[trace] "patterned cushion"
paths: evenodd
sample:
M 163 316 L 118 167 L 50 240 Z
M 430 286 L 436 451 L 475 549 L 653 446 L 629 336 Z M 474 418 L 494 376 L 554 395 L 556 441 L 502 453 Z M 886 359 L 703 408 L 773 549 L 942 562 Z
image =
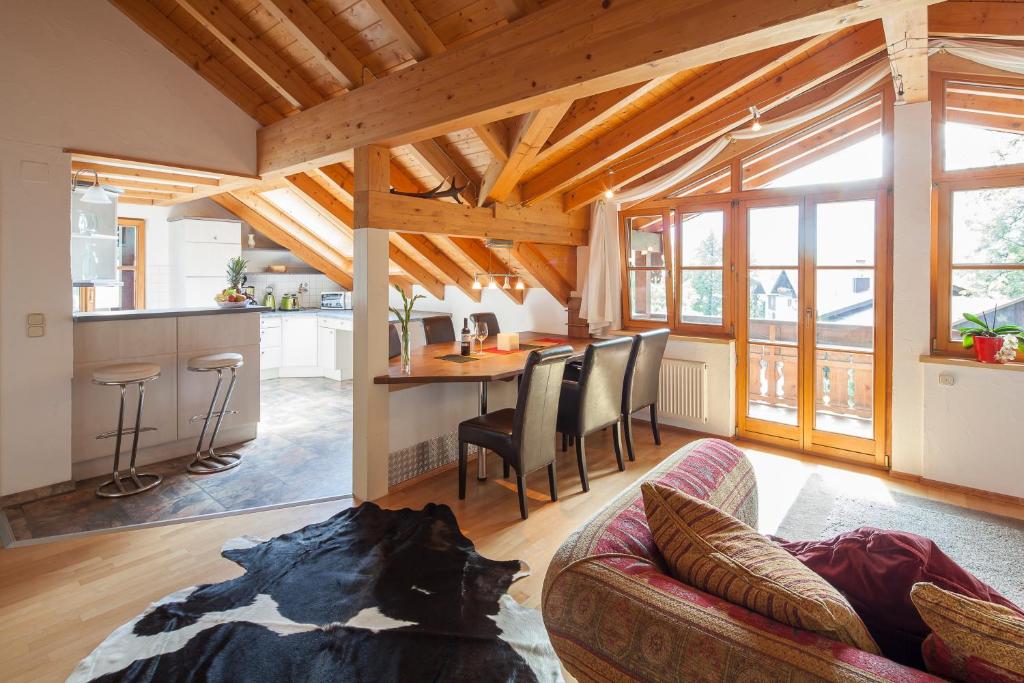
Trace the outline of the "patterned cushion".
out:
M 644 483 L 641 487 L 648 521 L 656 544 L 669 566 L 672 575 L 684 582 L 783 623 L 814 632 L 874 654 L 881 653 L 862 621 L 838 591 L 786 552 L 738 520 L 706 503 L 677 490 L 654 483 Z
M 1001 605 L 985 602 L 944 590 L 930 583 L 918 583 L 911 589 L 911 597 L 922 618 L 932 631 L 923 648 L 926 666 L 930 672 L 956 680 L 971 681 L 1024 681 L 1024 619 L 1017 613 Z

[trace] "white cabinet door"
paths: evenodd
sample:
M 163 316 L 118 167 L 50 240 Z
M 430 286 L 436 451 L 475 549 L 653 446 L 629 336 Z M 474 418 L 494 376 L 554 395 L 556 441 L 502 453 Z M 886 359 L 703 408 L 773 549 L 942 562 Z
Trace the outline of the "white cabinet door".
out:
M 184 277 L 184 300 L 182 305 L 186 307 L 208 307 L 216 305 L 214 297 L 226 287 L 225 277 L 221 276 L 213 277 Z
M 239 222 L 231 221 L 192 220 L 185 218 L 184 236 L 185 242 L 232 244 L 240 248 L 241 240 L 241 226 Z
M 183 252 L 184 258 L 183 263 L 185 276 L 219 276 L 224 282 L 224 286 L 227 287 L 226 274 L 228 260 L 240 256 L 241 252 L 239 245 L 233 244 L 185 243 Z
M 336 334 L 336 330 L 332 328 L 321 325 L 318 329 L 318 355 L 319 367 L 325 371 L 334 371 L 338 369 L 337 357 Z
M 281 365 L 281 347 L 267 347 L 261 346 L 261 370 L 278 369 Z
M 337 368 L 340 372 L 340 376 L 342 380 L 353 379 L 353 333 L 349 328 L 336 331 Z
M 281 326 L 276 327 L 269 327 L 261 328 L 261 345 L 265 347 L 281 347 L 282 339 Z
M 317 354 L 318 349 L 317 328 L 317 320 L 315 316 L 303 315 L 282 319 L 282 367 L 316 367 L 318 363 Z

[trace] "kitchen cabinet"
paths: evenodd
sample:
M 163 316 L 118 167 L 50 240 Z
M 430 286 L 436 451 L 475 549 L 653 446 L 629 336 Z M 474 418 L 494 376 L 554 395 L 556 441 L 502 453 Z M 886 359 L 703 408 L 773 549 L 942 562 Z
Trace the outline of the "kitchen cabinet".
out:
M 193 218 L 186 217 L 168 221 L 170 232 L 170 258 L 171 304 L 176 307 L 210 306 L 215 296 L 227 286 L 225 274 L 228 261 L 241 255 L 241 223 L 236 220 Z
M 261 367 L 261 378 L 277 377 L 282 358 L 281 349 L 282 336 L 281 331 L 281 318 L 274 316 L 261 316 L 260 341 Z
M 320 317 L 318 324 L 318 355 L 319 365 L 325 377 L 337 380 L 352 379 L 352 320 L 332 317 Z
M 281 362 L 280 375 L 297 377 L 320 376 L 318 361 L 317 317 L 313 315 L 291 314 L 283 314 L 281 321 Z
M 319 315 L 313 311 L 262 316 L 261 324 L 261 378 L 266 379 L 281 377 L 325 377 L 339 381 L 352 379 L 352 319 L 329 315 Z

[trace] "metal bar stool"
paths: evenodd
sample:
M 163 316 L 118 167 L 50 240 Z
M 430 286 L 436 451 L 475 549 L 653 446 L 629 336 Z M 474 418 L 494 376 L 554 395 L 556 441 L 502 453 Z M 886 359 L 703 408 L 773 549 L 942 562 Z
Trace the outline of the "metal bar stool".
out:
M 103 386 L 118 386 L 120 390 L 120 403 L 117 429 L 97 435 L 97 439 L 115 437 L 114 461 L 112 479 L 105 482 L 96 489 L 96 496 L 104 498 L 118 498 L 138 494 L 152 489 L 161 483 L 162 479 L 160 475 L 140 473 L 136 471 L 136 460 L 140 432 L 155 431 L 154 427 L 141 427 L 141 418 L 143 410 L 146 383 L 160 377 L 160 365 L 148 363 L 128 363 L 101 367 L 94 371 L 92 383 Z M 138 384 L 138 401 L 134 428 L 124 429 L 126 389 L 129 384 Z M 131 455 L 128 472 L 121 474 L 120 469 L 120 457 L 122 437 L 127 434 L 133 434 Z
M 214 450 L 214 443 L 225 415 L 237 414 L 237 411 L 228 410 L 228 405 L 237 377 L 237 369 L 244 365 L 242 354 L 228 352 L 194 357 L 189 360 L 188 370 L 194 372 L 217 372 L 217 381 L 209 408 L 205 416 L 200 415 L 192 417 L 190 421 L 205 420 L 200 434 L 194 459 L 187 467 L 188 471 L 197 474 L 208 474 L 220 472 L 236 467 L 241 463 L 242 455 L 234 452 L 219 453 Z M 215 410 L 225 370 L 231 370 L 231 376 L 227 390 L 219 410 Z M 203 442 L 211 419 L 215 414 L 217 418 L 205 455 L 203 451 Z

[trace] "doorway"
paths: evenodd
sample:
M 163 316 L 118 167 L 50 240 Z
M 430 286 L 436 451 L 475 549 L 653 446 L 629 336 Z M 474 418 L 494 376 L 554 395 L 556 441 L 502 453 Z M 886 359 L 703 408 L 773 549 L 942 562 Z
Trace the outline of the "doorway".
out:
M 859 193 L 799 194 L 736 203 L 738 292 L 747 294 L 737 297 L 738 425 L 740 435 L 797 449 L 885 467 L 887 423 L 887 342 L 888 242 L 886 193 L 873 190 Z

